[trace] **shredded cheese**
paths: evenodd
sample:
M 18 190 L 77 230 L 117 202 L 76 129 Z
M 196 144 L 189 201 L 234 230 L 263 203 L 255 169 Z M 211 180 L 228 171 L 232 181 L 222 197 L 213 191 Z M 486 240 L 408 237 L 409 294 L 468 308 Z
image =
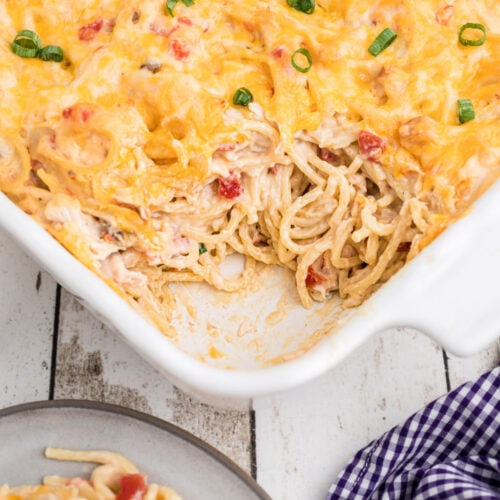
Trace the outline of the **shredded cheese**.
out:
M 500 13 L 495 0 L 419 1 L 374 0 L 318 2 L 312 15 L 297 11 L 284 0 L 197 1 L 190 6 L 178 1 L 171 17 L 160 0 L 83 0 L 77 3 L 22 0 L 0 4 L 0 187 L 76 256 L 167 332 L 169 321 L 166 282 L 203 280 L 228 292 L 250 285 L 257 261 L 285 266 L 296 272 L 297 289 L 305 307 L 338 292 L 348 306 L 359 304 L 453 221 L 499 176 L 500 160 Z M 11 41 L 22 28 L 37 32 L 44 44 L 63 48 L 65 59 L 60 63 L 18 57 L 10 49 Z M 458 28 L 470 21 L 485 25 L 486 41 L 479 47 L 462 46 L 458 39 Z M 218 266 L 233 251 L 247 255 L 245 271 L 235 277 L 225 277 Z M 396 40 L 375 58 L 367 49 L 385 27 L 397 34 Z M 475 119 L 461 126 L 457 116 L 457 99 L 468 98 L 474 106 Z M 291 57 L 300 48 L 312 58 L 307 74 L 294 69 Z M 248 106 L 235 106 L 231 99 L 239 88 L 249 89 L 254 101 Z

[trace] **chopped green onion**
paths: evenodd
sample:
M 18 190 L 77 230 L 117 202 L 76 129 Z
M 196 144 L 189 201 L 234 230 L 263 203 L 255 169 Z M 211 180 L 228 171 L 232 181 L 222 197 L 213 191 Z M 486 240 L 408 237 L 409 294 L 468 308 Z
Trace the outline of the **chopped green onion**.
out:
M 313 61 L 312 62 L 312 57 L 310 53 L 307 49 L 303 48 L 299 48 L 292 54 L 291 59 L 291 63 L 294 68 L 298 71 L 302 73 L 307 73 L 311 69 Z M 300 65 L 297 61 L 297 56 L 303 55 L 307 61 L 307 66 Z
M 207 249 L 205 244 L 204 243 L 200 243 L 199 246 L 199 255 L 201 255 L 207 252 Z
M 38 57 L 44 61 L 48 61 L 61 62 L 63 59 L 63 50 L 58 46 L 52 45 L 48 45 L 40 50 Z
M 35 48 L 28 48 L 20 46 L 21 45 L 12 44 L 11 48 L 13 53 L 23 58 L 36 58 L 38 53 L 39 49 Z
M 251 92 L 246 88 L 242 87 L 237 90 L 233 96 L 233 104 L 243 106 L 248 106 L 252 101 L 253 103 L 253 96 Z
M 457 101 L 458 109 L 458 115 L 460 123 L 462 124 L 472 120 L 475 118 L 475 112 L 472 104 L 469 99 L 460 99 Z
M 368 52 L 374 56 L 378 56 L 378 55 L 392 44 L 397 37 L 397 35 L 394 31 L 389 28 L 385 28 L 376 38 L 373 42 L 369 47 Z
M 479 46 L 485 43 L 486 37 L 486 30 L 485 26 L 479 23 L 470 23 L 470 22 L 463 25 L 460 29 L 458 33 L 458 37 L 461 44 L 465 46 Z M 478 39 L 471 38 L 467 38 L 463 35 L 466 30 L 478 30 L 482 32 L 483 36 Z
M 53 45 L 50 45 L 42 48 L 42 42 L 39 36 L 34 32 L 30 30 L 21 30 L 15 37 L 11 47 L 13 52 L 20 57 L 29 58 L 33 58 L 37 57 L 45 61 L 50 61 L 61 62 L 63 59 L 63 51 L 61 47 Z
M 42 45 L 40 37 L 37 34 L 30 30 L 23 30 L 17 33 L 11 46 L 12 51 L 17 55 L 24 58 L 33 58 L 37 57 Z
M 314 12 L 315 6 L 315 0 L 287 0 L 287 4 L 291 7 L 300 12 L 302 12 L 306 14 L 311 14 Z
M 181 1 L 185 6 L 189 7 L 195 4 L 193 0 L 167 0 L 166 5 L 166 9 L 170 15 L 170 16 L 174 17 L 174 15 L 173 11 L 178 2 Z

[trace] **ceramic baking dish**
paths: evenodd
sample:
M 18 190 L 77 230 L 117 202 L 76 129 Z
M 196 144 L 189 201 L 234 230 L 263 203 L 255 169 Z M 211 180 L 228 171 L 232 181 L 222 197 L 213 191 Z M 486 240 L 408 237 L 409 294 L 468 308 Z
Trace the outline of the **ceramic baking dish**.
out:
M 264 275 L 251 292 L 228 297 L 219 295 L 205 285 L 196 285 L 190 288 L 180 284 L 175 290 L 179 305 L 172 320 L 179 335 L 171 339 L 162 334 L 60 245 L 42 228 L 0 193 L 0 225 L 60 283 L 79 298 L 98 317 L 117 331 L 128 344 L 175 383 L 195 394 L 222 399 L 243 400 L 296 387 L 328 371 L 374 334 L 388 327 L 409 326 L 419 329 L 456 355 L 467 356 L 479 351 L 500 334 L 499 286 L 500 282 L 500 180 L 483 195 L 466 216 L 455 223 L 392 278 L 360 307 L 341 314 L 334 303 L 316 306 L 312 311 L 305 311 L 284 283 L 292 283 L 280 270 Z

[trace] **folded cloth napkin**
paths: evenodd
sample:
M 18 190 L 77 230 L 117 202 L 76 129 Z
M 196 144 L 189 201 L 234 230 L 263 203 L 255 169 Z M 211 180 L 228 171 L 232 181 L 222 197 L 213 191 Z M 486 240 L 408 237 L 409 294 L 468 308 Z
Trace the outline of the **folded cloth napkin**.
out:
M 467 383 L 431 403 L 402 424 L 389 431 L 359 451 L 341 473 L 329 490 L 327 499 L 489 499 L 500 500 L 500 366 L 483 375 L 477 381 Z

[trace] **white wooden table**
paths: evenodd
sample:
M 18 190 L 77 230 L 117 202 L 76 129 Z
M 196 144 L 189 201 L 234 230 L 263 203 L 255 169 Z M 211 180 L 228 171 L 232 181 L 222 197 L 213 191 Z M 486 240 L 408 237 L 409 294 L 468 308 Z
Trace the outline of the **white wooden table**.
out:
M 43 272 L 0 231 L 0 365 L 1 369 L 0 408 L 29 401 L 64 398 L 79 398 L 116 403 L 158 416 L 190 431 L 225 453 L 256 478 L 275 500 L 322 499 L 333 479 L 356 450 L 433 399 L 461 383 L 474 378 L 500 361 L 500 346 L 498 342 L 474 357 L 464 360 L 450 357 L 424 335 L 408 330 L 392 330 L 379 335 L 330 373 L 320 379 L 286 394 L 255 400 L 253 412 L 222 410 L 196 401 L 174 386 L 145 362 L 117 337 L 79 305 L 69 293 L 57 286 L 50 276 Z

